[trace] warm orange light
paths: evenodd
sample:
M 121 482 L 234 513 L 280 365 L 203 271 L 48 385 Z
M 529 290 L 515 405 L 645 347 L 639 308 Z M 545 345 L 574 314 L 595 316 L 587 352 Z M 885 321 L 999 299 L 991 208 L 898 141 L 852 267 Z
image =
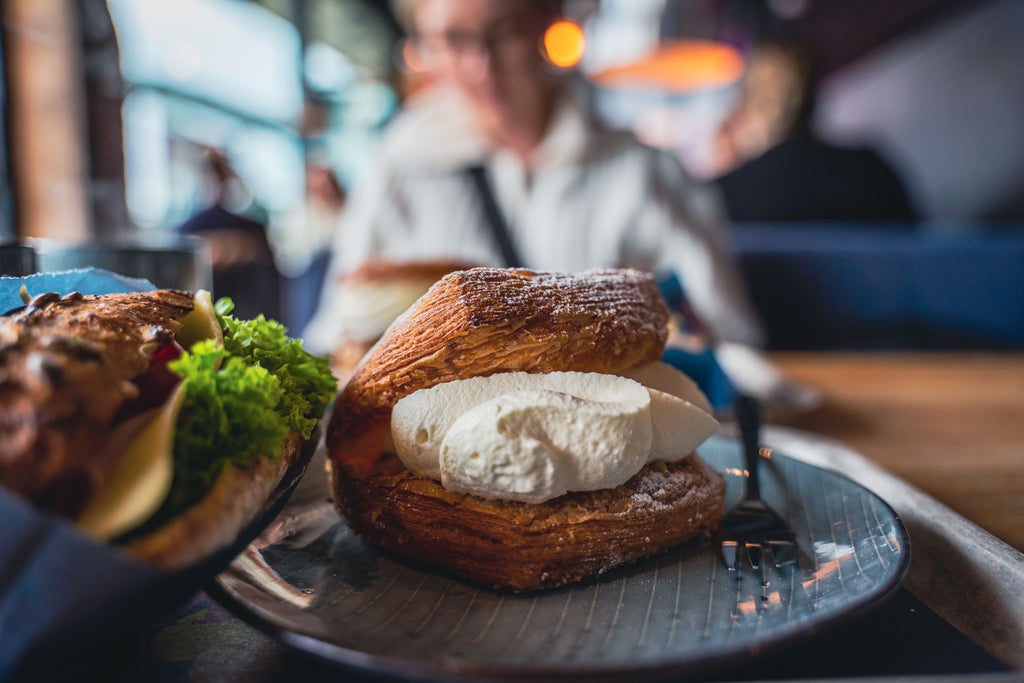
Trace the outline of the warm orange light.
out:
M 411 39 L 406 39 L 402 41 L 400 52 L 402 65 L 406 70 L 416 73 L 421 73 L 426 71 L 426 66 L 415 45 Z
M 704 88 L 722 87 L 736 82 L 743 75 L 744 63 L 742 55 L 735 49 L 729 46 L 708 41 L 681 41 L 673 43 L 667 43 L 652 54 L 637 62 L 608 69 L 596 75 L 594 79 L 597 84 L 606 87 L 628 87 L 649 88 L 667 91 L 683 91 Z
M 544 55 L 550 63 L 559 68 L 569 68 L 578 64 L 583 57 L 585 46 L 585 40 L 582 28 L 576 23 L 566 20 L 559 20 L 554 23 L 546 30 L 543 40 Z

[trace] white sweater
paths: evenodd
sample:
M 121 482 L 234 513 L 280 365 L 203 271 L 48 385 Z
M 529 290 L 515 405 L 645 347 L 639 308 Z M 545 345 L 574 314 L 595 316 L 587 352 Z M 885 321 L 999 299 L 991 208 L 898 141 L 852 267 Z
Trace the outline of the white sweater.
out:
M 594 126 L 567 98 L 558 107 L 547 135 L 526 166 L 512 154 L 489 151 L 472 126 L 467 108 L 451 90 L 435 90 L 422 95 L 395 119 L 386 134 L 373 170 L 355 191 L 335 243 L 332 263 L 317 312 L 304 334 L 307 347 L 318 353 L 330 353 L 342 335 L 335 285 L 337 277 L 369 259 L 408 260 L 438 258 L 455 259 L 478 265 L 504 265 L 479 199 L 464 169 L 484 163 L 511 235 L 526 266 L 540 270 L 578 271 L 598 267 L 633 267 L 657 273 L 675 272 L 701 321 L 719 338 L 757 345 L 762 335 L 734 265 L 722 250 L 725 237 L 717 195 L 692 181 L 673 157 L 642 145 L 629 135 Z

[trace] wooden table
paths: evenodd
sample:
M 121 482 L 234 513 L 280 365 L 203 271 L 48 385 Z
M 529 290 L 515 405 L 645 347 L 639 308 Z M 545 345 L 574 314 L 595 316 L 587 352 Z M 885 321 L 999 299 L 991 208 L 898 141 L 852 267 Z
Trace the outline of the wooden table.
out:
M 837 439 L 1019 550 L 1024 552 L 1024 353 L 814 353 L 773 353 L 772 358 L 788 377 L 816 388 L 824 395 L 824 405 L 812 412 L 775 422 Z

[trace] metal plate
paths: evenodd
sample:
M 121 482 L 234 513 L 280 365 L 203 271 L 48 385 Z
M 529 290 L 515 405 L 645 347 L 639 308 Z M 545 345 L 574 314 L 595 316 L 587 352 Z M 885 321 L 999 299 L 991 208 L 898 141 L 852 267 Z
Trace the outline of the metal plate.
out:
M 703 674 L 739 656 L 752 656 L 807 637 L 880 602 L 899 586 L 910 560 L 906 533 L 895 513 L 873 493 L 841 476 L 776 454 L 762 463 L 762 494 L 792 522 L 806 560 L 801 567 L 770 571 L 767 589 L 748 566 L 737 574 L 724 569 L 709 541 L 697 541 L 663 555 L 610 572 L 594 581 L 536 594 L 497 593 L 379 552 L 351 534 L 326 498 L 326 483 L 314 466 L 282 514 L 215 582 L 216 597 L 244 618 L 293 646 L 349 667 L 418 678 L 453 677 L 468 679 L 612 679 L 628 676 Z M 738 442 L 716 435 L 698 450 L 702 457 L 725 474 L 728 484 L 727 505 L 738 499 L 744 483 Z

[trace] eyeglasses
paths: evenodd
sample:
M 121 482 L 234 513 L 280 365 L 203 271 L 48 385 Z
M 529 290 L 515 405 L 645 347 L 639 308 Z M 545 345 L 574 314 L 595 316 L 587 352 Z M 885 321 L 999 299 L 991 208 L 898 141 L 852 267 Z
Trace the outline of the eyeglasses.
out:
M 429 64 L 457 63 L 471 56 L 479 58 L 487 55 L 492 59 L 505 64 L 513 64 L 523 60 L 538 48 L 534 27 L 525 16 L 512 15 L 499 20 L 483 31 L 474 31 L 454 30 L 431 34 L 422 33 L 416 36 L 415 44 L 425 62 Z

